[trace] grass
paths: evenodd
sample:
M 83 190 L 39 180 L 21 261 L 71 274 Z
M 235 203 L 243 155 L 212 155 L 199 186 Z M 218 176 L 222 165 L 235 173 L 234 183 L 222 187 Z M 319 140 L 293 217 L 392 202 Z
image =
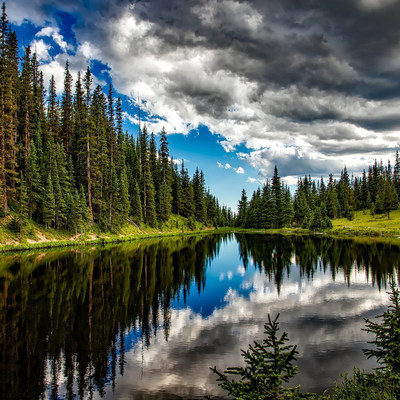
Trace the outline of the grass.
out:
M 373 218 L 368 211 L 356 211 L 354 214 L 354 219 L 350 221 L 348 219 L 344 218 L 333 220 L 333 228 L 331 233 L 336 235 L 355 236 L 377 236 L 396 237 L 400 236 L 400 210 L 395 210 L 390 213 L 390 218 L 385 215 L 377 215 Z
M 169 220 L 154 227 L 143 225 L 139 227 L 132 223 L 128 222 L 118 228 L 115 232 L 107 231 L 101 231 L 97 225 L 94 225 L 84 232 L 77 235 L 67 231 L 58 231 L 52 228 L 47 228 L 30 220 L 26 221 L 23 227 L 23 232 L 22 236 L 13 214 L 11 214 L 6 217 L 0 219 L 0 252 L 17 250 L 19 251 L 33 249 L 56 247 L 65 247 L 70 246 L 114 243 L 126 241 L 153 238 L 163 236 L 172 236 L 197 233 L 211 229 L 198 222 L 190 224 L 188 220 L 182 216 L 172 215 Z
M 24 225 L 22 237 L 17 227 L 12 213 L 6 217 L 0 219 L 0 251 L 23 250 L 38 248 L 63 247 L 90 244 L 103 244 L 134 240 L 201 232 L 211 229 L 198 222 L 190 227 L 188 219 L 177 215 L 172 215 L 169 220 L 154 227 L 143 225 L 139 227 L 129 222 L 118 228 L 117 232 L 103 231 L 95 224 L 88 230 L 76 236 L 72 233 L 67 231 L 58 231 L 52 228 L 47 229 L 42 225 L 29 220 Z M 330 236 L 341 237 L 371 238 L 400 243 L 400 210 L 390 212 L 390 218 L 384 215 L 371 216 L 368 211 L 355 211 L 353 220 L 342 218 L 333 220 L 333 228 L 329 231 L 322 233 Z M 233 231 L 237 232 L 278 234 L 291 235 L 309 235 L 310 231 L 299 228 L 286 228 L 265 230 L 257 229 L 223 228 L 217 230 L 217 232 L 224 232 Z

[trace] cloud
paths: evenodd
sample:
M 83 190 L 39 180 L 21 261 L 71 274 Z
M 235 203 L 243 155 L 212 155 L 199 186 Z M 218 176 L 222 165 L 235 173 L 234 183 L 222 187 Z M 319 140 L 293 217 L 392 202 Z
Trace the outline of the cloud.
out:
M 51 60 L 51 57 L 49 53 L 49 50 L 51 46 L 47 44 L 42 40 L 33 40 L 35 41 L 31 42 L 31 47 L 33 52 L 36 53 L 38 61 L 40 62 L 49 61 Z
M 244 174 L 245 172 L 243 168 L 241 167 L 237 167 L 239 168 L 234 168 L 235 172 L 238 174 Z
M 96 59 L 107 65 L 117 91 L 134 99 L 139 96 L 143 101 L 143 110 L 150 115 L 149 128 L 157 132 L 163 125 L 169 133 L 186 133 L 202 124 L 221 136 L 220 145 L 228 152 L 236 152 L 240 145 L 247 149 L 247 162 L 259 170 L 262 177 L 270 177 L 272 165 L 277 164 L 282 175 L 291 178 L 308 173 L 318 175 L 339 171 L 345 164 L 359 170 L 367 165 L 370 159 L 392 157 L 399 145 L 400 118 L 397 111 L 400 105 L 400 28 L 397 17 L 400 13 L 400 3 L 392 0 L 368 0 L 324 2 L 312 0 L 305 3 L 288 0 L 277 1 L 193 0 L 189 2 L 155 0 L 130 2 L 123 0 L 116 2 L 95 0 L 89 8 L 74 0 L 65 4 L 60 1 L 36 0 L 14 0 L 8 8 L 11 21 L 21 24 L 25 17 L 37 25 L 55 24 L 53 12 L 57 8 L 80 16 L 74 29 L 79 46 L 75 55 L 77 64 Z M 45 26 L 39 35 L 50 36 L 65 52 L 68 48 L 57 29 Z M 59 60 L 46 63 L 46 74 L 56 69 L 55 62 L 62 66 Z
M 51 26 L 48 26 L 43 28 L 34 36 L 41 37 L 51 37 L 54 41 L 61 49 L 64 53 L 68 50 L 72 50 L 74 48 L 66 42 L 63 37 L 59 32 L 59 29 Z
M 235 168 L 233 167 L 228 163 L 223 164 L 219 162 L 217 162 L 218 167 L 221 168 L 229 170 L 230 169 L 234 170 L 237 174 L 244 174 L 245 172 L 243 168 L 241 167 Z
M 260 185 L 263 184 L 263 181 L 259 179 L 251 177 L 248 177 L 247 180 L 247 182 L 254 184 Z

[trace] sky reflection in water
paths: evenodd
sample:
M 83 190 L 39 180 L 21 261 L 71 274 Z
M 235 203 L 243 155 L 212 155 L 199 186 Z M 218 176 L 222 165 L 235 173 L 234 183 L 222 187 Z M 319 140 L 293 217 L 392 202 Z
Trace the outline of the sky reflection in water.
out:
M 300 373 L 291 383 L 301 383 L 303 390 L 321 393 L 345 372 L 355 367 L 370 369 L 376 365 L 364 357 L 362 350 L 369 338 L 363 328 L 365 318 L 373 318 L 384 310 L 388 302 L 385 286 L 390 276 L 399 277 L 400 247 L 376 243 L 360 243 L 317 237 L 293 237 L 237 234 L 223 236 L 209 235 L 134 242 L 113 246 L 33 252 L 0 256 L 0 398 L 7 400 L 42 398 L 57 399 L 89 398 L 124 399 L 163 398 L 203 398 L 204 394 L 223 395 L 210 368 L 215 365 L 220 369 L 241 364 L 241 350 L 254 340 L 263 340 L 263 327 L 268 315 L 280 314 L 281 329 L 288 331 L 291 343 L 297 344 L 300 352 L 298 364 Z
M 375 365 L 374 360 L 367 360 L 362 351 L 370 337 L 364 330 L 364 318 L 373 318 L 384 310 L 388 302 L 388 293 L 372 285 L 365 272 L 354 269 L 351 274 L 351 285 L 345 279 L 344 274 L 338 274 L 333 281 L 330 271 L 317 270 L 311 279 L 301 275 L 299 266 L 293 257 L 289 275 L 285 275 L 279 293 L 275 283 L 266 277 L 265 273 L 256 270 L 252 261 L 246 270 L 239 257 L 238 242 L 231 240 L 223 244 L 217 257 L 207 269 L 205 289 L 199 294 L 194 282 L 185 303 L 181 293 L 180 300 L 172 302 L 170 331 L 167 342 L 161 331 L 151 338 L 151 345 L 147 348 L 139 340 L 128 353 L 125 375 L 119 377 L 115 393 L 109 392 L 106 398 L 129 398 L 140 393 L 152 393 L 189 397 L 207 394 L 219 395 L 223 393 L 216 385 L 214 376 L 208 368 L 215 365 L 220 369 L 241 364 L 240 349 L 245 348 L 254 340 L 262 340 L 264 324 L 269 313 L 273 316 L 280 312 L 281 329 L 288 331 L 292 343 L 297 344 L 300 352 L 298 365 L 300 373 L 291 383 L 302 385 L 303 389 L 320 393 L 333 385 L 333 381 L 346 371 L 351 372 L 354 365 L 362 369 L 372 369 Z M 159 320 L 162 326 L 162 314 Z

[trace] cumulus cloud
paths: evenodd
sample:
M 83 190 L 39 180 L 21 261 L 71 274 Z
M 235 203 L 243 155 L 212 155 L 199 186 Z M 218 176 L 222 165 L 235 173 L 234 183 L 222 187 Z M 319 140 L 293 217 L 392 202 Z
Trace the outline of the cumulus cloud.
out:
M 51 37 L 54 41 L 61 49 L 64 52 L 68 50 L 72 50 L 74 48 L 66 42 L 63 37 L 59 32 L 59 29 L 55 27 L 49 26 L 43 28 L 35 35 L 38 37 Z
M 84 8 L 81 2 L 73 0 L 67 4 L 45 0 L 14 0 L 8 9 L 11 20 L 19 24 L 26 18 L 39 25 L 54 20 L 52 10 L 58 8 L 80 16 L 74 29 L 79 44 L 76 55 L 77 63 L 97 59 L 108 66 L 116 90 L 133 98 L 142 98 L 144 110 L 151 116 L 149 123 L 151 130 L 157 131 L 164 126 L 169 133 L 187 133 L 201 125 L 222 136 L 221 145 L 227 152 L 233 152 L 243 144 L 247 150 L 247 162 L 258 169 L 262 177 L 270 176 L 273 165 L 277 164 L 282 176 L 290 178 L 307 173 L 318 175 L 339 171 L 346 164 L 358 171 L 375 158 L 392 156 L 399 143 L 400 118 L 398 111 L 400 104 L 400 28 L 397 17 L 400 13 L 400 3 L 393 0 L 370 0 L 323 2 L 310 0 L 307 4 L 290 0 L 274 1 L 196 0 L 184 2 L 176 0 L 165 2 L 160 0 L 107 2 L 103 0 L 95 0 L 90 8 Z M 56 28 L 44 27 L 38 37 L 50 36 L 65 52 L 68 47 Z M 56 68 L 53 61 L 46 64 L 47 73 Z
M 42 40 L 34 40 L 31 44 L 32 51 L 36 53 L 38 61 L 41 62 L 46 61 L 50 61 L 51 57 L 49 53 L 49 50 L 51 46 L 47 44 Z

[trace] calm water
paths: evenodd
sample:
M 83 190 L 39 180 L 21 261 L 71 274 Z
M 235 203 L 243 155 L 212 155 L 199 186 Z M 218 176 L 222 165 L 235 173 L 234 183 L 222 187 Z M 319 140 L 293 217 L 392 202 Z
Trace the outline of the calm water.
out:
M 0 258 L 0 399 L 79 398 L 133 399 L 156 398 L 202 398 L 205 394 L 222 395 L 209 368 L 215 365 L 220 369 L 241 364 L 240 350 L 254 340 L 262 340 L 264 324 L 269 313 L 273 316 L 280 312 L 281 329 L 288 331 L 292 344 L 298 344 L 300 373 L 292 383 L 301 383 L 304 390 L 321 393 L 346 371 L 351 371 L 353 365 L 365 369 L 374 368 L 374 361 L 365 359 L 362 350 L 370 338 L 364 330 L 364 318 L 373 318 L 384 310 L 388 302 L 386 285 L 391 276 L 399 277 L 400 251 L 398 247 L 380 244 L 361 244 L 318 237 L 311 238 L 251 235 L 211 235 L 138 242 L 111 247 L 99 247 L 8 255 Z

